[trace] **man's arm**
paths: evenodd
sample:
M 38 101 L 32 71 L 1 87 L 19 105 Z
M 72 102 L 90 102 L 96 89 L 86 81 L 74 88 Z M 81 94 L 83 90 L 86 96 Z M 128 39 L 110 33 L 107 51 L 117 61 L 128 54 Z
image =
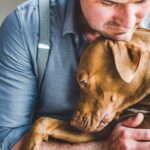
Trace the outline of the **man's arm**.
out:
M 24 40 L 20 20 L 18 17 L 18 11 L 16 10 L 11 13 L 5 20 L 0 27 L 0 147 L 3 150 L 10 150 L 11 148 L 18 140 L 30 127 L 32 119 L 32 114 L 36 103 L 37 87 L 36 85 L 37 79 L 34 72 L 32 64 L 30 61 L 31 59 L 27 49 L 24 45 Z
M 42 142 L 41 145 L 40 150 L 67 150 L 65 149 L 74 150 L 85 150 L 89 149 L 94 150 L 104 150 L 103 148 L 103 144 L 104 145 L 102 141 L 101 142 L 97 141 L 88 142 L 88 143 L 75 144 L 71 144 L 63 142 L 58 142 L 57 140 L 57 142 L 54 140 L 52 140 L 48 142 Z M 25 142 L 26 144 L 26 139 L 28 138 L 28 134 L 25 134 L 13 147 L 11 150 L 22 150 L 24 147 Z
M 134 128 L 140 125 L 144 119 L 144 118 L 143 114 L 139 114 L 134 118 L 130 118 L 117 125 L 112 133 L 109 138 L 103 141 L 95 141 L 86 143 L 76 144 L 60 143 L 52 141 L 45 143 L 44 141 L 41 145 L 41 150 L 67 150 L 65 149 L 74 150 L 79 150 L 77 149 L 84 150 L 90 149 L 95 150 L 135 150 L 149 150 L 150 148 L 150 123 L 148 119 L 147 122 L 149 122 L 149 125 L 147 127 L 148 129 L 140 129 Z M 27 137 L 27 133 L 13 148 L 12 150 L 21 150 L 24 142 Z

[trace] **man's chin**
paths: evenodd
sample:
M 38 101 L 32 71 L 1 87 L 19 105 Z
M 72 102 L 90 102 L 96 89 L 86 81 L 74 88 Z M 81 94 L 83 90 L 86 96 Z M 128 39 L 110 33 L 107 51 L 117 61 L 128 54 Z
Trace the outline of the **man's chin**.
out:
M 119 33 L 107 34 L 103 34 L 104 37 L 114 40 L 119 40 L 126 41 L 130 41 L 132 37 L 134 32 L 127 32 L 125 33 Z

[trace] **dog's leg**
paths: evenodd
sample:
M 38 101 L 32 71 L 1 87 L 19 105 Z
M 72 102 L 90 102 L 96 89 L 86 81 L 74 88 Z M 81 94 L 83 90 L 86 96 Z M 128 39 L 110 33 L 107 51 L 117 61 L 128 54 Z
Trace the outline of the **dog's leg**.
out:
M 58 127 L 56 126 L 60 124 L 57 124 L 55 119 L 53 119 L 45 117 L 42 117 L 40 118 L 34 122 L 27 136 L 26 140 L 24 144 L 25 144 L 25 150 L 38 150 L 40 146 L 41 142 L 45 140 L 46 142 L 48 139 L 48 134 L 47 132 L 48 128 L 54 128 L 54 129 Z
M 71 143 L 78 143 L 91 141 L 95 139 L 97 137 L 94 137 L 94 134 L 90 134 L 82 132 L 83 131 L 76 130 L 72 128 L 71 128 L 68 126 L 63 126 L 59 127 L 53 130 L 54 131 L 49 131 L 50 136 L 56 139 L 60 139 Z
M 25 144 L 25 150 L 39 150 L 41 142 L 43 141 L 47 141 L 49 136 L 54 138 L 64 140 L 73 143 L 77 143 L 90 141 L 94 140 L 94 136 L 91 134 L 86 134 L 80 131 L 76 130 L 72 127 L 68 123 L 61 120 L 44 117 L 41 117 L 33 124 L 31 129 L 29 132 L 27 140 Z

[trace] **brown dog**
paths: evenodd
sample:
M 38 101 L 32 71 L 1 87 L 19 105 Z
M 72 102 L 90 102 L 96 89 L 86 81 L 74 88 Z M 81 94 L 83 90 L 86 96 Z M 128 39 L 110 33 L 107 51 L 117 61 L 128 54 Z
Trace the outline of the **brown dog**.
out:
M 76 111 L 71 122 L 71 125 L 88 132 L 93 132 L 102 130 L 109 123 L 115 118 L 117 119 L 124 110 L 129 107 L 137 103 L 150 93 L 150 85 L 149 87 L 150 79 L 150 42 L 150 33 L 146 30 L 139 29 L 135 33 L 131 41 L 130 42 L 116 41 L 107 40 L 101 39 L 96 40 L 93 44 L 90 45 L 82 56 L 79 66 L 77 75 L 77 79 L 80 86 L 81 91 L 79 103 L 76 109 Z M 150 100 L 145 102 L 150 104 Z
M 40 143 L 44 140 L 48 140 L 49 136 L 54 138 L 61 139 L 66 141 L 75 143 L 84 142 L 90 141 L 98 138 L 101 133 L 100 131 L 115 119 L 118 119 L 120 115 L 124 110 L 133 105 L 138 104 L 128 110 L 134 114 L 138 112 L 142 112 L 149 113 L 150 100 L 146 97 L 150 92 L 150 48 L 150 31 L 143 29 L 138 29 L 134 34 L 130 42 L 117 41 L 107 40 L 103 38 L 98 39 L 90 45 L 88 47 L 83 54 L 81 58 L 77 74 L 77 79 L 79 83 L 81 91 L 80 99 L 74 114 L 71 120 L 71 125 L 75 126 L 73 127 L 67 122 L 61 121 L 61 120 L 44 117 L 39 118 L 33 125 L 29 133 L 29 137 L 26 146 L 25 150 L 39 149 Z M 76 126 L 79 130 L 75 129 Z

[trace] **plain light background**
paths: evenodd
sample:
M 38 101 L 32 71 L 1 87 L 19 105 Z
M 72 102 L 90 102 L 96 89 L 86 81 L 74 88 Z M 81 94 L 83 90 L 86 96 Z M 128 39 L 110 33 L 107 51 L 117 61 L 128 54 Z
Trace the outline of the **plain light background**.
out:
M 12 10 L 16 8 L 16 6 L 26 0 L 0 0 L 0 25 L 4 19 Z

